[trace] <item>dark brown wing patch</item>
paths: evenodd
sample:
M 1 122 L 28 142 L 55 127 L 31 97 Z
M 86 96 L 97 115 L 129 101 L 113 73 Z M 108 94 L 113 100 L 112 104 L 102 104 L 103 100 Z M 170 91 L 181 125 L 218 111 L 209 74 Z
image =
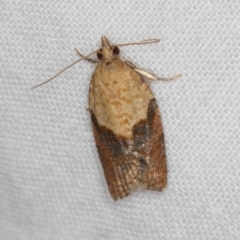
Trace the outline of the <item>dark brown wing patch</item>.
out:
M 91 111 L 91 118 L 92 122 L 93 130 L 98 151 L 103 168 L 105 176 L 111 196 L 114 200 L 128 196 L 132 190 L 135 188 L 139 181 L 138 179 L 139 173 L 139 164 L 137 155 L 134 155 L 133 151 L 129 151 L 133 143 L 122 137 L 117 136 L 110 130 L 106 128 L 99 125 L 95 116 Z
M 144 187 L 151 190 L 160 190 L 166 187 L 167 181 L 167 168 L 165 148 L 163 130 L 159 110 L 156 103 L 155 99 L 152 99 L 149 104 L 147 121 L 141 121 L 135 125 L 133 129 L 134 141 L 134 145 L 140 156 L 141 162 L 144 160 L 144 164 L 148 166 L 143 168 L 142 176 L 140 180 Z
M 113 131 L 99 125 L 95 115 L 91 111 L 91 117 L 94 134 L 98 151 L 103 168 L 105 176 L 109 189 L 111 195 L 114 200 L 128 196 L 134 188 L 141 184 L 147 189 L 154 190 L 160 190 L 166 186 L 167 180 L 167 170 L 164 141 L 163 132 L 159 111 L 155 99 L 152 99 L 149 104 L 147 118 L 147 120 L 142 120 L 133 126 L 133 139 L 129 139 L 115 135 Z

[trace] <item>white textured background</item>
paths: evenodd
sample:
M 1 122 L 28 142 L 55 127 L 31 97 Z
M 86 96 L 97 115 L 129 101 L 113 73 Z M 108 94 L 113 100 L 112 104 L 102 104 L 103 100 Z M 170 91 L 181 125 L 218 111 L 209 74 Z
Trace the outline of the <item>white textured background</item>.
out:
M 158 239 L 195 240 L 202 239 L 231 240 L 240 239 L 240 5 L 239 0 L 209 0 L 149 1 L 139 0 L 109 1 L 63 0 L 59 1 L 1 0 L 1 23 L 0 128 L 0 240 L 25 240 L 120 239 Z M 84 61 L 73 67 L 48 84 L 32 91 L 30 87 L 48 78 L 78 57 L 73 50 L 77 46 L 85 55 L 100 47 L 100 38 L 104 34 L 114 43 L 119 43 L 160 37 L 161 42 L 157 44 L 138 46 L 121 47 L 121 58 L 130 60 L 138 66 L 151 71 L 160 76 L 171 76 L 182 72 L 183 77 L 171 83 L 157 82 L 151 84 L 161 110 L 165 133 L 169 173 L 168 189 L 160 193 L 139 189 L 126 199 L 115 202 L 110 198 L 94 142 L 88 112 L 87 92 L 94 66 Z

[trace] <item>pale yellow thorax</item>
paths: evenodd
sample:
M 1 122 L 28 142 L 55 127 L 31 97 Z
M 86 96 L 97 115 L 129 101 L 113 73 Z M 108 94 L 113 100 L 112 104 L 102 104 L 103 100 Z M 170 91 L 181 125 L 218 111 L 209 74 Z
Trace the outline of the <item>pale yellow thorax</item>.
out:
M 103 46 L 102 50 L 104 58 L 97 66 L 91 80 L 89 94 L 89 108 L 94 114 L 99 124 L 113 131 L 116 135 L 125 137 L 132 138 L 132 127 L 141 120 L 145 120 L 147 117 L 148 108 L 150 100 L 154 98 L 148 85 L 143 81 L 138 73 L 131 67 L 121 60 L 118 56 L 114 56 L 111 51 L 112 51 L 111 46 L 107 44 L 107 46 Z

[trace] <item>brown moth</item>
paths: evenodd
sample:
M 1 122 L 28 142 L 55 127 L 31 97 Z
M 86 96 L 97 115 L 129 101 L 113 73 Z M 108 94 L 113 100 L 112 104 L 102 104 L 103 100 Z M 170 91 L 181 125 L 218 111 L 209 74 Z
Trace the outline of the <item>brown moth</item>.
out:
M 89 90 L 89 108 L 96 145 L 110 193 L 114 200 L 128 196 L 131 192 L 140 185 L 147 189 L 160 191 L 167 186 L 167 167 L 163 128 L 162 126 L 160 114 L 156 101 L 150 88 L 143 78 L 143 76 L 149 79 L 172 80 L 180 76 L 169 78 L 158 78 L 151 74 L 143 70 L 137 68 L 131 63 L 122 61 L 119 56 L 119 46 L 134 44 L 143 44 L 156 42 L 160 40 L 149 40 L 137 43 L 111 45 L 106 37 L 102 36 L 102 48 L 86 56 L 84 56 L 76 50 L 78 54 L 82 57 L 61 71 L 52 78 L 32 88 L 34 88 L 46 83 L 54 78 L 68 68 L 83 59 L 96 63 L 98 62 L 88 57 L 96 52 L 99 61 L 92 77 Z

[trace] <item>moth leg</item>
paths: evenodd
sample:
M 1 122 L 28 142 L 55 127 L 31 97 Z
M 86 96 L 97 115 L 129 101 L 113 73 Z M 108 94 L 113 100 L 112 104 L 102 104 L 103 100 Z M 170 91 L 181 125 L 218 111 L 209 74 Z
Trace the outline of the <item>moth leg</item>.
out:
M 182 76 L 182 74 L 177 75 L 172 77 L 166 78 L 158 77 L 155 75 L 145 70 L 137 68 L 134 64 L 129 61 L 125 61 L 125 63 L 131 67 L 141 75 L 145 77 L 150 80 L 154 80 L 169 81 L 174 80 Z
M 90 58 L 85 58 L 85 56 L 79 52 L 77 48 L 75 48 L 75 50 L 80 57 L 84 57 L 85 59 L 86 60 L 91 63 L 95 63 L 94 64 L 98 63 L 98 62 Z
M 133 68 L 137 68 L 133 63 L 127 60 L 127 61 L 124 62 L 129 66 Z
M 157 77 L 156 75 L 156 80 L 167 81 L 169 81 L 176 80 L 176 79 L 181 77 L 182 75 L 183 74 L 179 74 L 168 78 Z

